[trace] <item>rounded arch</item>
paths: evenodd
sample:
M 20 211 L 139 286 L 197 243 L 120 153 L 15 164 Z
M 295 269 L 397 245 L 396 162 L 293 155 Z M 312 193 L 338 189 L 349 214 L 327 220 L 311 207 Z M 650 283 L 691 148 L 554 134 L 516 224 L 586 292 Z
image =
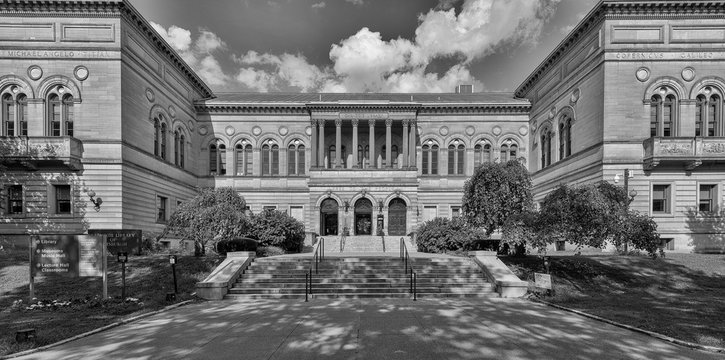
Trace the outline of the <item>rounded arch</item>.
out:
M 171 123 L 171 127 L 174 131 L 179 130 L 181 130 L 185 136 L 189 137 L 191 134 L 191 132 L 185 122 L 176 118 Z
M 499 136 L 497 143 L 496 141 L 496 145 L 499 149 L 502 145 L 506 144 L 507 140 L 511 139 L 514 143 L 515 142 L 518 148 L 521 149 L 524 145 L 523 139 L 521 137 L 514 133 L 506 133 Z
M 275 141 L 277 145 L 281 147 L 284 143 L 284 139 L 280 136 L 276 134 L 271 132 L 266 132 L 268 133 L 263 133 L 258 136 L 257 137 L 257 143 L 258 147 L 261 147 L 266 142 L 270 139 Z
M 376 199 L 371 193 L 367 192 L 364 195 L 362 192 L 358 192 L 351 198 L 350 203 L 353 207 L 356 202 L 361 199 L 365 199 L 369 200 L 373 204 L 373 208 L 376 208 L 378 199 L 377 201 Z
M 572 106 L 568 105 L 566 105 L 559 110 L 555 118 L 557 119 L 558 123 L 562 122 L 564 118 L 568 116 L 572 121 L 572 123 L 576 123 L 576 111 Z
M 715 76 L 709 76 L 711 77 L 706 77 L 699 80 L 698 82 L 694 83 L 691 89 L 689 97 L 691 99 L 695 99 L 702 89 L 708 86 L 716 88 L 721 94 L 725 94 L 725 79 Z
M 399 198 L 400 199 L 405 203 L 406 207 L 410 207 L 411 206 L 411 202 L 410 198 L 404 193 L 402 192 L 395 192 L 386 196 L 383 203 L 386 208 L 389 206 L 390 202 L 394 200 Z
M 161 115 L 161 121 L 166 123 L 169 124 L 171 123 L 171 118 L 167 111 L 161 106 L 157 104 L 156 104 L 154 105 L 153 105 L 149 112 L 149 119 L 152 123 L 153 122 L 155 118 Z
M 82 94 L 77 84 L 71 79 L 65 76 L 61 75 L 54 75 L 46 78 L 38 87 L 38 95 L 45 97 L 49 94 L 54 86 L 61 85 L 69 89 L 73 98 L 74 102 L 79 103 L 82 101 Z
M 286 148 L 293 144 L 293 141 L 298 140 L 300 141 L 300 145 L 307 147 L 309 146 L 307 138 L 305 135 L 297 133 L 290 133 L 284 140 L 284 148 Z
M 474 137 L 471 142 L 472 147 L 474 147 L 479 144 L 482 144 L 486 142 L 492 145 L 496 144 L 496 138 L 493 136 L 489 134 L 479 134 Z
M 315 208 L 319 210 L 324 200 L 331 199 L 336 200 L 338 207 L 342 206 L 343 202 L 341 198 L 335 193 L 330 191 L 331 192 L 326 192 L 318 197 L 318 198 L 315 204 Z
M 643 95 L 643 101 L 649 101 L 655 93 L 658 88 L 663 87 L 667 87 L 672 89 L 676 94 L 679 101 L 685 99 L 685 93 L 686 95 L 685 87 L 679 80 L 673 77 L 669 76 L 664 76 L 653 80 L 650 82 Z
M 465 146 L 464 147 L 468 148 L 470 144 L 467 140 L 467 137 L 463 135 L 465 134 L 461 134 L 455 133 L 457 134 L 452 134 L 447 137 L 446 140 L 445 146 L 446 148 L 452 144 L 455 140 L 459 140 L 459 144 L 463 144 Z
M 229 142 L 227 138 L 220 134 L 215 134 L 213 135 L 207 136 L 202 142 L 203 145 L 202 148 L 207 148 L 211 145 L 214 144 L 218 144 L 225 145 L 226 148 L 229 148 Z
M 247 140 L 249 144 L 251 144 L 253 148 L 258 146 L 257 141 L 257 140 L 252 134 L 248 133 L 238 133 L 233 136 L 230 140 L 230 144 L 234 145 L 235 146 L 244 140 Z
M 29 98 L 36 98 L 35 93 L 33 89 L 28 82 L 24 79 L 15 75 L 5 75 L 0 77 L 0 91 L 3 91 L 6 87 L 14 85 L 19 87 L 21 92 L 25 94 Z
M 445 143 L 444 139 L 442 137 L 435 135 L 426 135 L 422 137 L 421 138 L 421 143 L 420 141 L 421 146 L 423 146 L 428 145 L 429 141 L 433 141 L 434 145 L 438 145 L 440 148 Z

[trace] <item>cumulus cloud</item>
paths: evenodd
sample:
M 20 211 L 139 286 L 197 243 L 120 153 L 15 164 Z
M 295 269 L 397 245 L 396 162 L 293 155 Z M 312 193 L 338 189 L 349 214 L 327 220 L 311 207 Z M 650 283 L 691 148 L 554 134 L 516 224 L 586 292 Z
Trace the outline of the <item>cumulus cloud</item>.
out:
M 347 2 L 357 6 L 360 6 L 364 4 L 364 0 L 344 0 Z
M 239 66 L 232 77 L 225 77 L 221 67 L 213 54 L 226 48 L 226 44 L 212 32 L 201 29 L 198 37 L 192 42 L 190 32 L 175 26 L 157 29 L 182 55 L 210 85 L 223 85 L 227 81 L 233 81 L 245 89 L 264 92 L 295 89 L 299 91 L 352 92 L 450 92 L 461 83 L 473 84 L 477 90 L 484 87 L 469 71 L 470 63 L 489 55 L 503 47 L 534 43 L 539 38 L 542 28 L 553 15 L 559 0 L 441 0 L 438 6 L 419 16 L 419 23 L 413 39 L 398 38 L 385 40 L 380 33 L 365 27 L 330 47 L 329 55 L 330 65 L 320 66 L 310 63 L 303 54 L 275 54 L 252 51 L 232 56 L 234 63 Z M 363 0 L 345 0 L 356 5 L 363 5 Z M 316 9 L 325 6 L 323 1 L 312 5 Z M 430 68 L 443 68 L 438 73 Z
M 326 7 L 326 3 L 324 1 L 320 1 L 322 2 L 312 4 L 311 8 L 312 7 L 314 9 L 320 9 Z

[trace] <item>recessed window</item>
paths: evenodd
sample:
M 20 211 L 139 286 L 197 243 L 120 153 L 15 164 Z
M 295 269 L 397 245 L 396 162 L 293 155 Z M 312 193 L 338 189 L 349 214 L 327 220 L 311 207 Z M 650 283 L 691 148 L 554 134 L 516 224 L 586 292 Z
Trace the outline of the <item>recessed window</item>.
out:
M 456 218 L 461 216 L 461 207 L 459 206 L 452 206 L 451 209 L 451 218 Z
M 491 145 L 487 143 L 482 144 L 477 144 L 474 148 L 474 167 L 476 168 L 480 167 L 484 163 L 491 163 Z
M 236 168 L 236 176 L 253 176 L 253 152 L 252 145 L 246 142 L 247 141 L 242 141 L 242 143 L 237 144 L 235 148 Z
M 220 144 L 212 143 L 209 148 L 209 169 L 211 175 L 226 175 L 226 148 L 224 144 Z
M 263 206 L 263 211 L 267 211 L 275 210 L 278 208 L 275 206 Z
M 455 140 L 448 148 L 448 175 L 464 175 L 464 163 L 465 147 L 460 140 Z
M 430 143 L 423 145 L 422 150 L 422 175 L 438 175 L 438 158 L 439 148 L 437 144 Z
M 12 185 L 8 187 L 8 200 L 7 213 L 10 215 L 17 215 L 23 213 L 23 189 L 22 185 Z
M 56 214 L 71 214 L 72 207 L 71 206 L 71 185 L 54 185 L 55 195 L 55 208 Z
M 289 145 L 288 150 L 287 165 L 288 163 L 288 175 L 305 175 L 305 147 L 300 140 L 295 140 Z
M 671 202 L 670 185 L 653 185 L 652 190 L 652 213 L 670 213 L 671 206 Z
M 699 187 L 699 194 L 698 207 L 699 211 L 708 212 L 715 211 L 716 201 L 716 195 L 717 185 L 711 184 L 700 184 Z
M 262 170 L 261 172 L 263 176 L 274 176 L 279 175 L 279 146 L 271 142 L 270 142 L 263 145 L 261 150 L 262 160 Z
M 167 219 L 167 208 L 168 198 L 161 196 L 157 196 L 157 222 L 160 223 L 165 223 Z
M 670 89 L 663 87 L 660 90 L 660 94 L 656 94 L 652 96 L 650 104 L 650 136 L 655 137 L 667 137 L 676 136 L 676 131 L 677 99 Z

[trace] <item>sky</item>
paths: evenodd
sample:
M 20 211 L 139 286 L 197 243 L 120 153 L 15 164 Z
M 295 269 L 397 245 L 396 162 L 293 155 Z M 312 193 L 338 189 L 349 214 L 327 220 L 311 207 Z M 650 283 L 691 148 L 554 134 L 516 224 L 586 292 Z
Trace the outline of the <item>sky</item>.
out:
M 457 84 L 474 84 L 474 91 L 513 91 L 595 5 L 598 0 L 129 0 L 132 4 L 215 92 L 413 92 L 430 93 L 453 92 Z

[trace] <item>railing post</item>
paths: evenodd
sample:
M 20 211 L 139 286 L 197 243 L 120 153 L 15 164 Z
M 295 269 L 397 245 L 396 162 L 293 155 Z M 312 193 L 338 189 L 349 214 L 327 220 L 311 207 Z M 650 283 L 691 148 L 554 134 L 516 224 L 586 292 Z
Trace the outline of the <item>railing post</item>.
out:
M 308 302 L 308 287 L 309 275 L 307 272 L 305 275 L 305 302 Z
M 413 275 L 412 270 L 409 276 L 409 281 L 410 293 L 413 293 Z
M 413 287 L 414 301 L 417 301 L 417 274 L 415 273 L 413 273 Z
M 312 270 L 310 267 L 309 274 L 309 294 L 311 295 L 313 294 L 312 277 Z

